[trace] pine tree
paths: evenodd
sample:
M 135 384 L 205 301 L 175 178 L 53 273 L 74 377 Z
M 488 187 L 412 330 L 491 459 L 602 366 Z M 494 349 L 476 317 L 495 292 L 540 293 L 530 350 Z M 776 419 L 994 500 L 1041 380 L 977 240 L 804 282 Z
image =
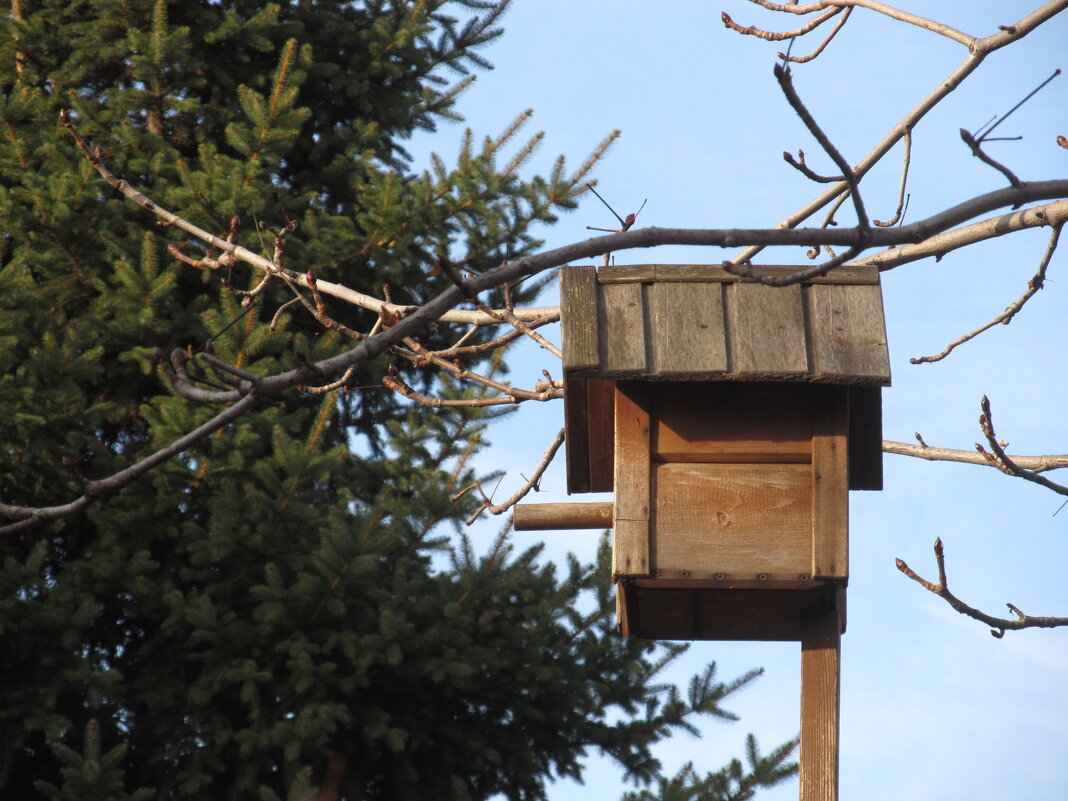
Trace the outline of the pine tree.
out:
M 452 546 L 444 535 L 468 510 L 449 495 L 473 477 L 460 456 L 491 419 L 484 411 L 412 407 L 379 386 L 387 359 L 365 365 L 341 392 L 292 394 L 247 416 L 118 494 L 47 526 L 19 531 L 0 543 L 0 789 L 5 796 L 56 799 L 304 798 L 318 789 L 346 799 L 541 798 L 550 776 L 578 776 L 588 748 L 606 752 L 640 783 L 659 776 L 650 747 L 701 714 L 724 715 L 719 702 L 757 674 L 723 684 L 700 676 L 685 700 L 656 677 L 680 650 L 614 637 L 606 569 L 572 562 L 562 576 L 533 549 L 517 554 L 504 536 L 482 555 L 461 535 Z M 270 253 L 284 228 L 285 258 L 333 281 L 428 296 L 448 280 L 426 270 L 437 254 L 463 250 L 473 270 L 532 251 L 536 227 L 573 205 L 592 160 L 568 177 L 561 161 L 550 178 L 518 177 L 539 137 L 520 139 L 525 115 L 479 146 L 470 135 L 456 164 L 416 172 L 403 145 L 408 136 L 451 116 L 466 79 L 450 86 L 441 75 L 486 67 L 477 48 L 496 37 L 506 3 L 300 0 L 290 3 L 136 0 L 15 2 L 0 29 L 0 499 L 13 504 L 59 504 L 77 494 L 80 478 L 109 474 L 191 429 L 215 412 L 171 394 L 156 368 L 155 348 L 212 349 L 228 361 L 260 375 L 345 348 L 348 340 L 297 311 L 271 319 L 286 297 L 282 286 L 251 295 L 255 276 L 195 270 L 168 255 L 183 239 L 114 195 L 75 149 L 57 117 L 67 107 L 116 172 L 189 220 L 222 234 L 233 230 Z M 783 774 L 790 748 L 752 760 L 750 784 L 774 784 Z M 403 365 L 408 383 L 460 394 L 437 377 Z M 342 324 L 367 329 L 368 313 L 339 307 L 330 311 Z M 533 281 L 513 292 L 518 303 L 531 301 L 540 287 Z M 451 552 L 451 569 L 435 569 L 432 557 Z

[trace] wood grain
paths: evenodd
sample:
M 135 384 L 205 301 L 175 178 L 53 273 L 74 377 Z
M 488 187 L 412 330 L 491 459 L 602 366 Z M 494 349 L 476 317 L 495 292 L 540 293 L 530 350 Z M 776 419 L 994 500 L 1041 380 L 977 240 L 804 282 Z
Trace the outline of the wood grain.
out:
M 742 377 L 787 376 L 802 376 L 808 372 L 805 324 L 802 306 L 801 287 L 797 285 L 781 288 L 771 288 L 756 284 L 737 283 L 728 286 L 731 365 L 732 372 Z
M 812 481 L 813 493 L 812 516 L 813 548 L 811 573 L 814 578 L 848 578 L 848 391 L 845 387 L 815 386 L 812 413 L 813 432 Z
M 733 579 L 794 579 L 811 573 L 812 503 L 811 468 L 807 465 L 656 464 L 654 468 L 656 505 L 653 528 L 654 560 L 658 576 L 703 578 L 720 574 Z
M 728 367 L 724 326 L 723 286 L 715 283 L 656 283 L 647 288 L 650 324 L 647 334 L 651 361 L 649 372 L 656 376 L 668 378 L 698 375 L 709 376 L 725 372 Z
M 801 682 L 800 795 L 800 801 L 838 801 L 840 683 L 840 642 L 841 622 L 836 608 L 807 619 L 802 639 Z
M 808 298 L 813 360 L 812 375 L 816 380 L 831 378 L 859 381 L 889 383 L 890 375 L 881 293 L 878 285 L 865 286 L 813 286 L 808 289 Z
M 564 374 L 577 370 L 596 369 L 599 365 L 598 324 L 596 270 L 592 267 L 564 267 L 560 273 L 561 279 L 560 290 Z
M 516 531 L 563 529 L 604 529 L 612 527 L 613 504 L 609 502 L 591 502 L 589 503 L 521 503 L 513 506 L 513 526 Z
M 600 360 L 602 374 L 608 376 L 621 374 L 640 375 L 645 373 L 647 368 L 646 355 L 645 320 L 642 284 L 621 283 L 602 286 L 598 297 Z
M 706 282 L 729 283 L 756 283 L 755 279 L 737 276 L 718 265 L 687 264 L 683 265 L 659 264 L 655 265 L 612 265 L 600 268 L 598 276 L 599 283 L 636 282 Z M 879 273 L 876 267 L 838 267 L 826 275 L 810 279 L 804 285 L 839 284 L 879 284 Z M 812 265 L 762 265 L 756 268 L 757 273 L 779 277 L 808 269 Z
M 648 402 L 648 385 L 641 382 L 620 382 L 616 385 L 615 402 L 615 466 L 614 473 L 615 503 L 613 527 L 613 577 L 647 575 L 651 574 L 650 531 L 650 428 Z
M 810 401 L 812 387 L 805 384 L 710 382 L 656 383 L 650 387 L 653 420 L 653 458 L 658 461 L 761 462 L 808 463 L 811 457 L 811 434 Z

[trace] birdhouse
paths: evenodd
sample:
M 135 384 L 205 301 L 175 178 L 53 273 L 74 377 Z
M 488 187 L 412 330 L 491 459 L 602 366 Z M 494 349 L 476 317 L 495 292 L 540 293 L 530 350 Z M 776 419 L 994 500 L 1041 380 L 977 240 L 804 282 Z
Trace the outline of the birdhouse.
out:
M 612 504 L 588 505 L 587 522 L 611 526 L 619 627 L 625 635 L 659 639 L 803 640 L 810 621 L 831 616 L 844 629 L 844 591 L 848 578 L 848 489 L 881 489 L 881 387 L 889 384 L 889 367 L 878 270 L 843 267 L 805 283 L 776 288 L 705 265 L 565 267 L 561 280 L 568 491 L 572 493 L 614 492 Z M 525 511 L 516 510 L 517 528 L 543 527 Z M 800 268 L 760 268 L 769 275 Z M 575 511 L 562 517 L 578 526 Z

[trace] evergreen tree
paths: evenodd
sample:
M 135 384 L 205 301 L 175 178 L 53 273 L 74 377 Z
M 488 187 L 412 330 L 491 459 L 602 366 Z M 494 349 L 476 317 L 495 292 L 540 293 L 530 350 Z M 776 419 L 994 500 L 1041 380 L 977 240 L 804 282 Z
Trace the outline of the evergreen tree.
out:
M 711 671 L 695 679 L 685 700 L 656 677 L 680 649 L 615 637 L 606 565 L 569 564 L 565 575 L 501 538 L 481 556 L 462 536 L 451 547 L 443 534 L 468 511 L 448 497 L 471 476 L 462 455 L 490 419 L 483 411 L 412 407 L 379 386 L 387 359 L 365 365 L 341 392 L 295 393 L 257 411 L 80 514 L 9 535 L 0 545 L 0 791 L 6 797 L 57 799 L 304 798 L 317 790 L 345 799 L 540 798 L 552 776 L 579 776 L 588 749 L 606 752 L 640 783 L 658 778 L 650 748 L 701 714 L 725 716 L 719 702 L 757 673 L 719 684 Z M 203 0 L 14 0 L 0 30 L 0 500 L 29 505 L 62 503 L 77 494 L 80 477 L 106 476 L 187 432 L 216 412 L 173 395 L 156 369 L 155 347 L 206 348 L 258 375 L 296 365 L 302 354 L 329 355 L 351 344 L 300 311 L 271 318 L 287 297 L 283 285 L 250 295 L 255 276 L 194 270 L 167 255 L 183 238 L 114 195 L 76 150 L 57 118 L 66 107 L 115 172 L 189 220 L 273 251 L 270 229 L 285 230 L 285 260 L 333 281 L 429 296 L 448 280 L 427 271 L 436 254 L 463 251 L 474 270 L 532 251 L 535 227 L 572 205 L 592 160 L 567 177 L 562 160 L 549 178 L 520 179 L 520 168 L 539 139 L 517 140 L 524 117 L 478 147 L 469 136 L 456 165 L 415 172 L 403 145 L 409 135 L 449 116 L 465 80 L 450 86 L 441 74 L 487 67 L 476 49 L 497 36 L 505 3 L 300 0 L 281 4 Z M 742 783 L 771 785 L 788 772 L 789 747 L 760 758 L 753 745 Z M 458 397 L 466 390 L 420 372 L 405 379 Z M 369 313 L 338 307 L 330 311 L 344 325 L 367 330 Z M 516 302 L 530 302 L 540 287 L 533 281 L 513 291 Z M 430 559 L 446 548 L 452 568 L 435 570 Z M 701 798 L 735 797 L 726 784 Z

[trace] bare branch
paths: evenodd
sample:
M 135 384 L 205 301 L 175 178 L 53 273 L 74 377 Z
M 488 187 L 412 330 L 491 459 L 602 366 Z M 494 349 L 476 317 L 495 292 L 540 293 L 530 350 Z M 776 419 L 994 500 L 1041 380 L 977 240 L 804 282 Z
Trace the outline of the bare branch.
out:
M 813 52 L 806 56 L 798 57 L 791 56 L 783 52 L 777 53 L 780 59 L 793 63 L 806 63 L 813 60 L 819 56 L 842 29 L 852 13 L 852 9 L 847 7 L 830 33 Z
M 939 583 L 935 584 L 924 579 L 917 574 L 901 558 L 895 559 L 898 570 L 931 592 L 942 598 L 956 611 L 992 627 L 991 635 L 1000 639 L 1007 630 L 1019 630 L 1027 628 L 1051 628 L 1068 626 L 1068 617 L 1035 617 L 1027 615 L 1012 604 L 1006 604 L 1010 611 L 1015 615 L 1015 619 L 1006 619 L 993 617 L 963 602 L 949 591 L 945 568 L 943 545 L 939 537 L 934 544 L 934 549 L 939 576 Z
M 869 223 L 859 191 L 859 182 L 851 167 L 820 127 L 801 100 L 793 84 L 790 68 L 775 64 L 774 73 L 789 103 L 824 150 L 829 155 L 841 172 L 850 190 L 856 211 L 858 227 L 862 230 L 868 229 Z
M 1003 174 L 1012 186 L 1018 186 L 1020 182 L 1019 178 L 1010 170 L 999 162 L 995 160 L 983 151 L 979 140 L 977 139 L 965 129 L 961 128 L 960 133 L 961 138 L 969 147 L 974 156 Z
M 920 445 L 887 440 L 882 441 L 882 452 L 923 459 L 929 461 L 940 461 L 955 462 L 986 466 L 991 466 L 990 459 L 973 450 L 944 448 L 929 446 L 920 438 Z M 1015 455 L 1010 457 L 1016 465 L 1033 473 L 1039 473 L 1068 467 L 1068 454 L 1058 455 L 1025 456 Z
M 81 511 L 97 497 L 113 493 L 129 485 L 161 463 L 188 449 L 198 441 L 223 428 L 257 404 L 258 398 L 251 390 L 231 406 L 187 434 L 132 465 L 104 479 L 85 481 L 82 494 L 69 503 L 46 507 L 26 507 L 0 503 L 0 516 L 19 521 L 0 527 L 0 535 L 19 532 L 49 521 Z
M 858 180 L 868 173 L 905 134 L 915 128 L 919 121 L 978 68 L 988 55 L 1027 35 L 1045 22 L 1068 7 L 1068 0 L 1051 0 L 1010 26 L 1006 26 L 996 34 L 977 40 L 966 36 L 970 54 L 954 71 L 940 81 L 852 170 Z M 794 228 L 840 195 L 845 188 L 841 183 L 829 188 L 817 197 L 781 221 L 776 228 Z M 750 262 L 764 248 L 764 243 L 757 243 L 748 247 L 732 259 L 736 263 Z M 787 4 L 779 9 L 793 13 L 808 13 L 797 10 L 807 7 Z M 823 8 L 823 4 L 816 3 L 809 6 L 813 11 Z M 915 24 L 917 20 L 901 19 Z M 874 10 L 883 10 L 871 5 Z
M 514 506 L 533 490 L 539 486 L 541 478 L 552 461 L 564 441 L 565 432 L 562 427 L 544 454 L 531 477 L 504 503 L 496 505 L 492 503 L 492 499 L 485 494 L 480 483 L 476 482 L 461 490 L 451 498 L 454 502 L 472 491 L 476 491 L 482 496 L 482 503 L 468 519 L 466 524 L 471 525 L 485 510 L 495 515 L 501 514 Z
M 725 26 L 743 35 L 750 35 L 769 41 L 781 41 L 805 35 L 818 27 L 828 20 L 842 12 L 841 8 L 831 8 L 796 29 L 784 32 L 769 32 L 752 25 L 743 27 L 734 22 L 732 18 L 724 11 L 721 15 L 721 19 Z M 767 4 L 759 0 L 751 1 L 770 8 L 775 4 Z M 780 7 L 773 10 L 785 10 Z
M 920 27 L 951 39 L 970 48 L 975 39 L 947 25 L 895 8 L 874 0 L 824 0 L 803 5 L 795 3 L 775 3 L 768 0 L 749 0 L 755 4 L 770 10 L 798 15 L 810 14 L 825 9 L 840 10 L 844 8 L 861 7 L 883 14 L 893 19 Z M 808 32 L 808 30 L 780 35 L 765 35 L 760 38 L 789 38 Z M 724 20 L 725 24 L 743 33 L 761 34 L 746 29 L 742 29 Z
M 967 246 L 1029 228 L 1049 226 L 1058 227 L 1068 221 L 1068 201 L 1062 200 L 1044 205 L 993 217 L 922 239 L 916 240 L 917 244 L 906 244 L 861 258 L 847 266 L 876 266 L 883 271 L 925 258 L 933 257 L 939 259 L 946 254 Z M 893 230 L 909 229 L 913 226 L 903 226 Z
M 998 324 L 1008 324 L 1030 298 L 1043 288 L 1047 269 L 1050 260 L 1057 247 L 1063 223 L 1059 223 L 1055 225 L 1043 257 L 1035 274 L 1028 282 L 1027 290 L 1000 314 L 989 322 L 951 342 L 942 352 L 933 356 L 927 356 L 909 359 L 911 364 L 932 363 L 943 359 L 958 346 L 974 338 L 980 334 Z
M 992 466 L 1009 475 L 1016 476 L 1040 485 L 1058 494 L 1068 496 L 1068 487 L 1055 483 L 1033 471 L 1023 468 L 1004 452 L 1004 447 L 996 436 L 993 426 L 991 408 L 988 398 L 984 396 L 981 401 L 982 414 L 979 419 L 981 428 L 993 453 L 992 455 L 986 452 L 982 445 L 976 443 L 976 449 L 980 454 L 989 460 Z
M 902 173 L 899 189 L 899 195 L 896 210 L 892 219 L 888 221 L 873 220 L 873 225 L 881 227 L 890 227 L 896 225 L 901 219 L 907 204 L 906 195 L 907 180 L 911 161 L 912 136 L 911 131 L 907 131 L 904 137 L 904 149 Z
M 815 182 L 824 183 L 839 182 L 845 179 L 842 175 L 832 176 L 824 176 L 817 173 L 807 166 L 805 155 L 803 150 L 799 150 L 797 160 L 788 151 L 784 151 L 783 156 L 784 160 L 811 180 Z

